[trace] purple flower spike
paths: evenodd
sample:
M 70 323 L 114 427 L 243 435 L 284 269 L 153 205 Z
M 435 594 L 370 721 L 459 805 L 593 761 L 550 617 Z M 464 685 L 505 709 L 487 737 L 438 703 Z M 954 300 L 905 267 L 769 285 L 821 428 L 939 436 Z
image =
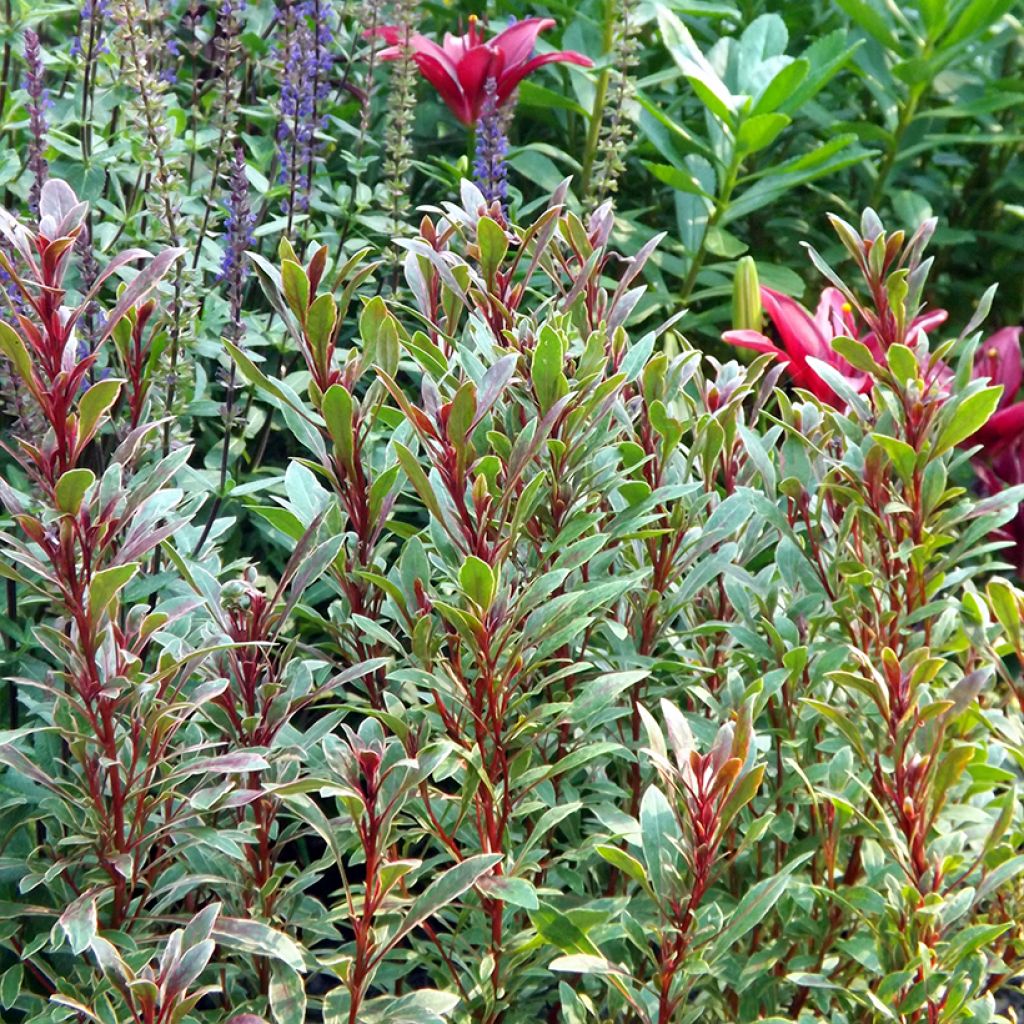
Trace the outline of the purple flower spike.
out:
M 284 205 L 286 212 L 305 211 L 309 205 L 311 181 L 310 174 L 319 146 L 316 139 L 316 131 L 327 125 L 321 110 L 328 94 L 333 63 L 332 46 L 335 33 L 327 20 L 328 5 L 321 0 L 303 0 L 299 3 L 290 3 L 280 14 L 285 40 L 278 52 L 282 63 L 282 84 L 279 104 L 280 118 L 276 132 L 280 170 L 278 178 L 280 183 L 289 185 L 289 195 Z
M 498 102 L 497 81 L 491 76 L 485 84 L 485 96 L 477 126 L 475 150 L 474 179 L 488 203 L 499 199 L 504 210 L 507 204 L 507 182 L 508 170 L 506 160 L 508 149 L 508 141 L 506 133 L 506 114 Z
M 104 31 L 104 19 L 109 16 L 110 0 L 85 0 L 81 9 L 78 33 L 72 42 L 71 53 L 72 58 L 84 57 L 90 62 L 96 55 L 109 52 Z
M 255 221 L 255 213 L 251 210 L 245 156 L 241 146 L 237 146 L 229 174 L 230 190 L 226 205 L 226 216 L 224 221 L 225 245 L 218 280 L 226 283 L 231 311 L 231 328 L 233 340 L 238 341 L 243 332 L 241 317 L 243 292 L 248 269 L 245 253 L 252 246 L 254 239 L 253 229 Z
M 35 31 L 29 30 L 25 32 L 25 49 L 24 54 L 27 67 L 25 86 L 29 96 L 28 112 L 30 137 L 28 151 L 28 166 L 34 178 L 29 195 L 29 205 L 34 215 L 38 213 L 40 193 L 48 175 L 48 165 L 44 155 L 47 144 L 48 127 L 45 112 L 49 104 L 49 97 L 44 85 L 44 74 L 39 38 Z

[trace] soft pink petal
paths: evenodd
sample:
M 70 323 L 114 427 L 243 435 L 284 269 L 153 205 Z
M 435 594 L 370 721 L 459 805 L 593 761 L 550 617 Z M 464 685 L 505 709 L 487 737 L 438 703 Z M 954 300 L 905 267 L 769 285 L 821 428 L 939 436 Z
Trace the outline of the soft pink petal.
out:
M 833 337 L 839 334 L 851 334 L 851 330 L 847 323 L 849 312 L 845 297 L 836 287 L 828 287 L 823 290 L 813 319 L 818 329 L 824 337 Z
M 583 67 L 593 67 L 593 62 L 583 55 L 573 51 L 561 51 L 539 55 L 526 63 L 507 68 L 498 80 L 498 104 L 504 103 L 511 95 L 522 80 L 536 69 L 550 63 L 561 62 L 574 64 Z
M 999 405 L 1004 408 L 1013 402 L 1020 388 L 1022 380 L 1022 365 L 1020 340 L 1023 328 L 1019 327 L 1002 328 L 984 340 L 977 351 L 973 372 L 975 378 L 988 377 L 993 384 L 1003 385 L 1004 390 Z
M 491 40 L 491 44 L 499 48 L 504 54 L 506 67 L 512 67 L 529 59 L 535 47 L 537 36 L 542 32 L 555 26 L 556 22 L 550 18 L 533 17 L 517 22 L 504 30 Z
M 805 308 L 791 298 L 766 287 L 761 286 L 761 295 L 764 308 L 776 329 L 786 351 L 795 359 L 803 360 L 807 355 L 828 360 L 832 355 L 831 348 L 819 330 L 815 322 Z
M 363 37 L 369 39 L 377 37 L 382 38 L 390 45 L 393 46 L 397 44 L 399 40 L 401 31 L 399 26 L 391 25 L 387 25 L 363 31 Z
M 434 86 L 441 98 L 459 120 L 466 124 L 472 124 L 475 120 L 474 111 L 459 81 L 445 59 L 443 63 L 427 53 L 415 51 L 413 59 L 424 77 Z
M 968 440 L 967 444 L 981 444 L 985 446 L 987 454 L 993 454 L 1019 440 L 1024 432 L 1024 402 L 1019 402 L 997 412 Z
M 461 89 L 465 96 L 474 122 L 479 118 L 485 97 L 485 89 L 488 78 L 500 79 L 503 63 L 502 54 L 489 43 L 469 49 L 458 64 L 456 70 Z
M 723 333 L 722 338 L 724 342 L 763 353 L 772 353 L 788 363 L 790 357 L 766 336 L 757 331 L 746 329 L 734 330 Z
M 926 333 L 932 331 L 946 321 L 948 314 L 946 310 L 941 309 L 937 309 L 925 313 L 917 317 L 910 325 L 912 329 L 925 331 Z
M 464 55 L 468 47 L 468 40 L 466 35 L 455 36 L 450 33 L 444 33 L 442 48 L 446 55 L 453 63 L 457 63 Z

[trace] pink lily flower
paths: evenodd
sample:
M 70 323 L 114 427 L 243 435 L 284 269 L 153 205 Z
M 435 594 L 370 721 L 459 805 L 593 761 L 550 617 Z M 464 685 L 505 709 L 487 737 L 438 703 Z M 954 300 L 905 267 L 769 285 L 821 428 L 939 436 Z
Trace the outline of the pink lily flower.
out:
M 479 30 L 477 16 L 470 16 L 468 33 L 457 37 L 446 32 L 442 46 L 420 34 L 412 35 L 409 41 L 413 59 L 422 75 L 430 82 L 455 116 L 465 125 L 474 125 L 480 116 L 488 80 L 494 78 L 497 88 L 497 104 L 504 105 L 525 77 L 541 66 L 555 62 L 571 63 L 583 67 L 591 67 L 593 61 L 576 51 L 561 51 L 532 56 L 538 34 L 556 25 L 554 19 L 534 17 L 517 22 L 487 41 Z M 390 45 L 379 54 L 384 61 L 398 59 L 402 53 L 403 30 L 397 25 L 381 27 L 365 34 L 381 36 Z
M 973 375 L 976 379 L 988 378 L 993 385 L 1002 385 L 1004 390 L 999 403 L 999 411 L 1005 410 L 1014 403 L 1024 377 L 1024 367 L 1022 363 L 1020 342 L 1024 327 L 1005 327 L 991 335 L 978 347 L 973 368 Z M 995 422 L 998 412 L 989 423 Z
M 973 461 L 983 493 L 991 496 L 1009 487 L 1024 483 L 1024 401 L 1015 401 L 1024 376 L 1020 345 L 1024 327 L 1003 327 L 984 341 L 977 351 L 973 372 L 974 378 L 988 378 L 992 384 L 1002 384 L 1004 389 L 997 411 L 966 443 L 983 445 L 982 450 L 975 455 Z M 1024 505 L 1014 517 L 996 532 L 995 537 L 1011 542 L 1006 554 L 1014 560 L 1018 574 L 1024 576 Z
M 851 307 L 839 290 L 832 287 L 824 288 L 814 316 L 792 298 L 763 286 L 759 289 L 763 307 L 779 339 L 778 344 L 762 333 L 754 330 L 737 330 L 724 332 L 723 341 L 760 352 L 769 352 L 785 363 L 794 385 L 812 393 L 820 400 L 838 407 L 842 402 L 809 361 L 814 358 L 832 367 L 848 380 L 856 392 L 867 391 L 871 382 L 867 375 L 856 370 L 831 348 L 835 337 L 845 336 L 860 340 L 878 360 L 883 356 L 877 337 L 871 332 L 863 333 Z M 911 324 L 911 331 L 930 331 L 947 319 L 945 310 L 934 310 L 919 317 Z

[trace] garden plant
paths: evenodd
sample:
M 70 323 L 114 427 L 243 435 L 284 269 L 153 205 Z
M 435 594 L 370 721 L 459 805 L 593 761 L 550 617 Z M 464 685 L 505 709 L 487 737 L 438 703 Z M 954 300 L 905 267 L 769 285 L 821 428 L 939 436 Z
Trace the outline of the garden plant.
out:
M 0 44 L 0 1020 L 5 1024 L 950 1024 L 1024 1021 L 1024 353 L 1024 6 L 1020 0 L 584 0 L 579 5 L 417 0 L 4 0 Z

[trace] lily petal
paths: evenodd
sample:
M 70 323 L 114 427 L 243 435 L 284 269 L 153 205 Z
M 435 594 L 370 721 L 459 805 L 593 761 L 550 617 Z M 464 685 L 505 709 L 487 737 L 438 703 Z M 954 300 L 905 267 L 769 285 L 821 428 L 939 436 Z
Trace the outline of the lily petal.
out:
M 758 331 L 747 329 L 741 329 L 724 332 L 721 338 L 727 343 L 758 352 L 774 354 L 782 360 L 789 362 L 790 358 L 786 352 L 780 348 L 767 337 Z
M 830 361 L 834 355 L 814 320 L 804 307 L 788 296 L 763 286 L 761 292 L 764 308 L 775 327 L 786 351 L 797 360 L 810 356 Z
M 534 17 L 519 21 L 505 29 L 491 40 L 491 44 L 499 48 L 504 54 L 506 67 L 512 67 L 528 60 L 532 54 L 539 34 L 555 26 L 555 20 L 550 18 Z
M 994 455 L 1016 442 L 1024 431 L 1024 402 L 1019 402 L 996 412 L 966 443 L 984 445 L 986 449 L 985 455 Z
M 501 52 L 490 43 L 471 48 L 457 64 L 457 77 L 471 113 L 473 123 L 479 118 L 485 97 L 486 83 L 490 77 L 499 82 L 504 64 Z
M 458 78 L 446 58 L 443 62 L 436 59 L 433 55 L 422 52 L 416 52 L 413 57 L 414 61 L 422 74 L 434 87 L 442 99 L 456 117 L 465 124 L 472 124 L 475 120 L 473 108 Z
M 508 67 L 498 81 L 498 104 L 505 102 L 524 78 L 538 68 L 547 64 L 558 62 L 569 63 L 583 67 L 592 67 L 593 63 L 588 57 L 573 51 L 559 51 L 540 55 L 525 63 L 514 67 Z
M 1003 385 L 1004 390 L 1000 402 L 1000 408 L 1004 408 L 1013 403 L 1021 386 L 1023 375 L 1020 341 L 1023 328 L 1018 326 L 1004 328 L 992 334 L 979 346 L 972 375 L 976 378 L 988 377 L 993 384 Z

